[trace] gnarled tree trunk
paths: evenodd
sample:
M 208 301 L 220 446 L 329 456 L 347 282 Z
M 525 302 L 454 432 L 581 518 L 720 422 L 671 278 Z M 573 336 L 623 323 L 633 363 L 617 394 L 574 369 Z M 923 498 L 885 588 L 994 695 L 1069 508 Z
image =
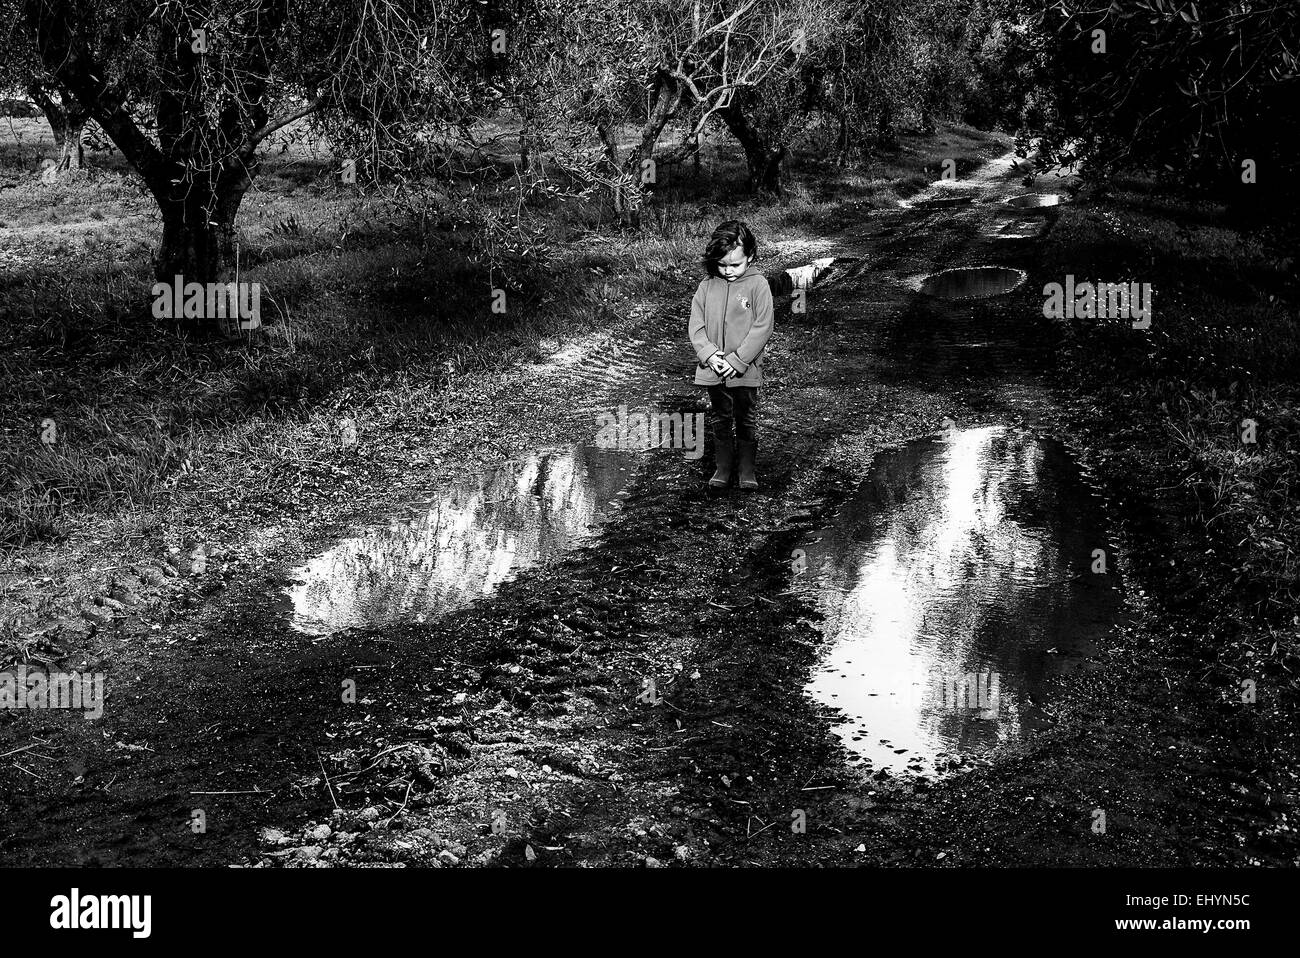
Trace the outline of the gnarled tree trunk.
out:
M 603 117 L 597 121 L 597 128 L 605 149 L 611 183 L 609 197 L 615 215 L 622 224 L 639 228 L 643 219 L 639 193 L 646 162 L 654 159 L 654 150 L 667 124 L 677 111 L 683 98 L 682 83 L 664 71 L 660 71 L 655 80 L 655 91 L 640 138 L 620 164 L 614 122 L 610 116 Z
M 186 282 L 208 283 L 217 280 L 234 260 L 234 223 L 249 182 L 247 177 L 217 178 L 215 183 L 199 178 L 187 184 L 189 192 L 172 194 L 160 201 L 163 220 L 163 232 L 160 246 L 154 262 L 156 279 L 170 283 L 178 275 Z
M 730 105 L 720 112 L 729 130 L 741 145 L 745 153 L 748 171 L 748 184 L 751 191 L 780 193 L 782 189 L 781 175 L 783 162 L 787 154 L 786 145 L 769 141 L 749 119 L 744 110 L 743 96 L 734 96 Z
M 55 168 L 60 171 L 79 170 L 85 168 L 84 133 L 90 115 L 69 96 L 64 93 L 56 100 L 51 89 L 46 84 L 37 82 L 28 86 L 28 94 L 43 112 L 50 126 L 59 156 Z

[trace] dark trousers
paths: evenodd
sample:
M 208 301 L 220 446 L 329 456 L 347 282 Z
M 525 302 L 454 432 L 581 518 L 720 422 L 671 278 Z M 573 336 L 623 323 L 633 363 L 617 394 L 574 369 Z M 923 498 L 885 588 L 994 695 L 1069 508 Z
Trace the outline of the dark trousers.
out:
M 719 428 L 724 435 L 730 435 L 734 424 L 736 439 L 740 441 L 752 441 L 756 439 L 758 400 L 758 386 L 743 386 L 729 387 L 720 384 L 707 387 L 711 402 L 708 420 L 716 438 Z

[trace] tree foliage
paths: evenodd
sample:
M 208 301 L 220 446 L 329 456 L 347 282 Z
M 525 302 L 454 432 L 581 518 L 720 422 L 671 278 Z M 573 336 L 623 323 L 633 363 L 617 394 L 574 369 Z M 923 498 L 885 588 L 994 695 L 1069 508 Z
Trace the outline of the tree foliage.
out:
M 1193 190 L 1240 198 L 1244 162 L 1253 161 L 1260 184 L 1268 180 L 1276 190 L 1294 182 L 1294 151 L 1300 120 L 1297 110 L 1297 58 L 1300 54 L 1300 7 L 1287 0 L 1136 0 L 1104 6 L 1072 0 L 1056 0 L 1040 15 L 1039 30 L 1049 46 L 1037 77 L 1050 94 L 1051 109 L 1041 126 L 1043 161 L 1083 159 L 1091 174 L 1101 176 L 1119 169 L 1149 170 Z

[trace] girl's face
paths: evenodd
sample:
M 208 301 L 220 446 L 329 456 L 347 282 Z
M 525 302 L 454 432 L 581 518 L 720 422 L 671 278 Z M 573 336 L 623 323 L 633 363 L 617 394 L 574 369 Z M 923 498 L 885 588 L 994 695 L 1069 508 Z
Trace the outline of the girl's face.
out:
M 728 282 L 732 282 L 744 273 L 749 263 L 749 258 L 744 253 L 742 245 L 738 244 L 725 256 L 717 262 L 717 273 Z

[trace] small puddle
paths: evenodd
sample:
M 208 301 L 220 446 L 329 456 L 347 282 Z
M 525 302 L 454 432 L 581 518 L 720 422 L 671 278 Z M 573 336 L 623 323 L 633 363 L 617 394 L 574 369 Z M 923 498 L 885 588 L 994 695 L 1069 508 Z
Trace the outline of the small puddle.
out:
M 822 257 L 802 266 L 787 269 L 768 276 L 769 286 L 774 296 L 789 295 L 792 291 L 801 289 L 805 290 L 810 288 L 816 283 L 835 265 L 841 264 L 845 260 L 835 257 Z
M 1037 209 L 1058 206 L 1062 201 L 1060 194 L 1052 193 L 1030 193 L 1016 196 L 1004 200 L 1005 205 L 1018 209 Z
M 1061 444 L 999 427 L 955 430 L 949 439 L 922 439 L 877 455 L 856 494 L 843 505 L 828 526 L 811 534 L 803 546 L 807 568 L 799 579 L 814 595 L 830 645 L 806 692 L 844 717 L 833 729 L 858 762 L 896 774 L 942 774 L 986 757 L 996 745 L 1021 739 L 1044 725 L 1056 675 L 1080 668 L 1120 614 L 1120 595 L 1115 574 L 1093 574 L 1093 549 L 1111 551 L 1096 500 Z
M 1003 267 L 983 266 L 981 267 L 955 268 L 927 276 L 920 283 L 920 291 L 928 295 L 950 300 L 986 298 L 1004 294 L 1017 288 L 1027 276 L 1024 271 Z
M 402 517 L 348 538 L 293 571 L 296 584 L 286 591 L 292 604 L 292 628 L 311 635 L 324 635 L 342 628 L 424 620 L 466 605 L 487 594 L 520 571 L 575 548 L 590 539 L 634 474 L 635 460 L 619 451 L 574 445 L 566 449 L 537 451 L 455 484 L 436 500 L 420 504 Z

